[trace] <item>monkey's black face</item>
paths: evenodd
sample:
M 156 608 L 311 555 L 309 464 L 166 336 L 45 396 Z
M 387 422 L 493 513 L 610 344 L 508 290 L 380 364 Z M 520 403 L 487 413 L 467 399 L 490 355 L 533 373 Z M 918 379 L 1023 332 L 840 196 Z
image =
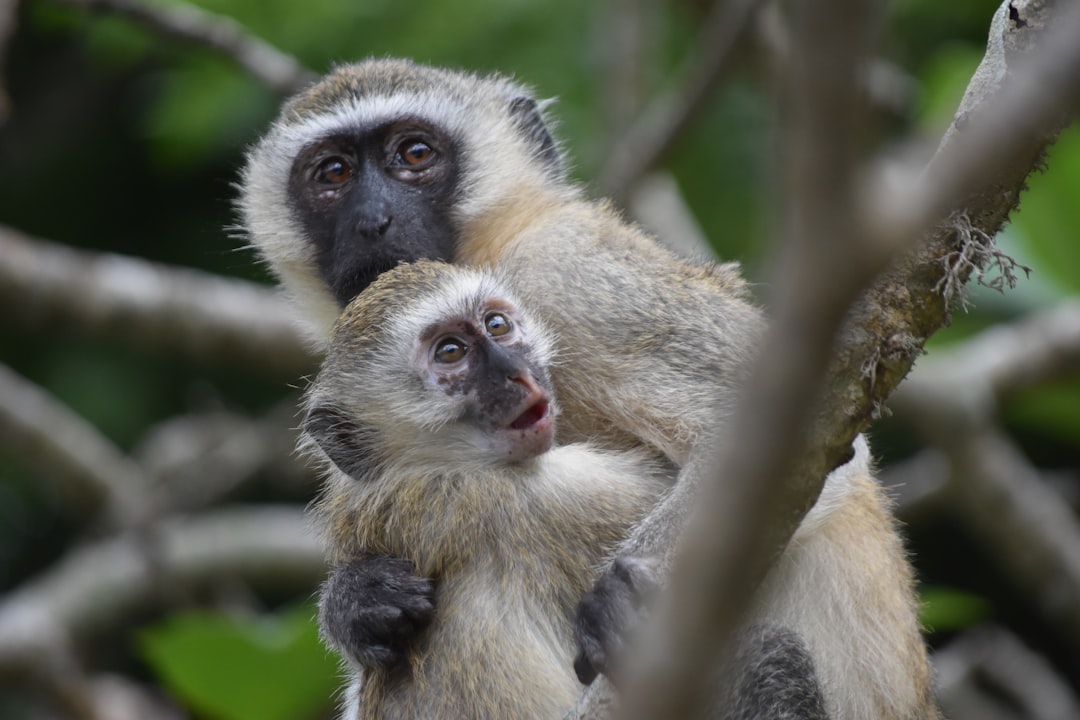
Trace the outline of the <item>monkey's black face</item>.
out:
M 301 152 L 293 163 L 289 186 L 289 199 L 316 250 L 318 270 L 343 308 L 380 274 L 400 263 L 419 259 L 452 260 L 456 241 L 449 210 L 454 205 L 459 173 L 455 141 L 421 121 L 404 120 L 348 133 L 335 134 L 312 143 Z

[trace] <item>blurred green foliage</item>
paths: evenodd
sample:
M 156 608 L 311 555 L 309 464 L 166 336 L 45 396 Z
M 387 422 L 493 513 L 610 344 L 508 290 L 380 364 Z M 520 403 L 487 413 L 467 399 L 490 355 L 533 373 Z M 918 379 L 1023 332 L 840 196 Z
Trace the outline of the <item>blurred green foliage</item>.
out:
M 302 606 L 289 612 L 248 619 L 205 613 L 190 613 L 174 616 L 141 632 L 138 639 L 141 653 L 169 689 L 200 716 L 220 720 L 296 720 L 326 716 L 339 683 L 338 663 L 321 643 L 312 620 L 315 610 L 310 606 Z
M 281 99 L 213 51 L 161 36 L 128 19 L 34 0 L 23 3 L 7 66 L 13 114 L 0 129 L 0 222 L 51 240 L 263 281 L 267 276 L 228 228 L 235 223 L 231 202 L 245 146 L 256 139 L 273 117 Z M 336 63 L 372 55 L 405 55 L 426 62 L 515 75 L 558 103 L 553 108 L 576 175 L 586 183 L 595 176 L 611 144 L 610 65 L 614 3 L 588 3 L 577 0 L 222 0 L 201 5 L 233 19 L 319 73 Z M 0 360 L 57 395 L 124 448 L 131 448 L 154 422 L 204 406 L 221 406 L 255 414 L 283 396 L 293 379 L 260 376 L 258 368 L 210 367 L 85 336 L 78 328 L 39 327 L 5 319 L 0 325 Z M 338 672 L 314 639 L 309 608 L 251 623 L 206 615 L 176 616 L 143 631 L 139 647 L 155 673 L 202 718 L 308 717 L 336 686 Z M 694 214 L 722 257 L 742 260 L 756 280 L 774 222 L 773 99 L 761 86 L 761 69 L 744 62 L 675 149 L 669 165 Z M 1080 292 L 1080 135 L 1074 129 L 1061 138 L 1000 241 L 1033 275 L 1005 294 L 973 288 L 970 308 L 932 342 L 937 347 Z M 915 80 L 919 95 L 908 113 L 883 123 L 882 143 L 908 131 L 934 138 L 948 121 L 980 56 L 996 0 L 901 0 L 891 4 L 882 44 L 884 55 Z M 0 452 L 0 592 L 43 569 L 72 538 L 87 531 L 78 518 L 60 517 L 24 463 Z M 1080 469 L 1080 383 L 1070 382 L 1028 392 L 1008 407 L 1008 426 L 1046 467 Z M 647 96 L 665 86 L 685 60 L 707 4 L 682 0 L 657 4 L 651 12 L 641 90 Z M 947 630 L 982 620 L 995 601 L 984 587 L 978 600 L 956 590 L 927 592 L 927 624 Z M 910 528 L 916 549 L 934 554 L 921 575 L 938 583 L 952 582 L 948 550 L 931 529 Z M 876 448 L 888 463 L 919 445 L 904 429 L 882 423 Z
M 986 599 L 977 595 L 947 587 L 931 586 L 922 588 L 921 597 L 924 607 L 920 618 L 929 632 L 941 632 L 962 629 L 990 617 L 991 609 Z

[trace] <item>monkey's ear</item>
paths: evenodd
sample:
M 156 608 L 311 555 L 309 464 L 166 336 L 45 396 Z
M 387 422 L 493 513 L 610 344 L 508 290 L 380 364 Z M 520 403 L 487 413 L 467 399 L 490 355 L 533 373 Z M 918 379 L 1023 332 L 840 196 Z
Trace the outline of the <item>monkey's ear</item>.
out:
M 557 173 L 561 173 L 562 167 L 561 157 L 557 146 L 545 123 L 537 101 L 533 97 L 519 96 L 511 100 L 509 107 L 510 115 L 529 143 L 534 148 L 535 156 Z
M 359 478 L 375 464 L 375 458 L 371 448 L 365 439 L 368 435 L 362 423 L 358 422 L 337 406 L 330 404 L 320 404 L 310 408 L 302 425 L 303 430 L 323 451 L 330 460 L 340 471 L 353 478 Z

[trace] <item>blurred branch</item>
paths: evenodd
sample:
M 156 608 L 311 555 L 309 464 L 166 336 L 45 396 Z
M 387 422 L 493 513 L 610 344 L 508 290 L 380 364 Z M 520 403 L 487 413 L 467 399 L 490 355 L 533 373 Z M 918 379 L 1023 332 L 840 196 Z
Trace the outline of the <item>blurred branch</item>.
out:
M 826 473 L 848 458 L 854 431 L 841 446 L 837 439 L 847 428 L 832 426 L 808 438 L 807 432 L 830 359 L 833 340 L 848 308 L 879 268 L 860 257 L 854 207 L 855 172 L 861 135 L 867 128 L 856 77 L 871 49 L 881 7 L 859 0 L 808 2 L 792 6 L 797 29 L 785 80 L 787 200 L 784 255 L 774 272 L 775 314 L 735 411 L 736 422 L 724 422 L 702 486 L 695 490 L 680 483 L 673 494 L 693 510 L 672 569 L 671 592 L 666 593 L 640 645 L 644 662 L 628 657 L 635 674 L 627 686 L 625 712 L 632 718 L 692 717 L 702 703 L 702 668 L 713 667 L 719 650 L 725 647 L 762 576 L 818 495 Z M 803 450 L 809 438 L 817 455 L 804 464 Z M 700 499 L 692 504 L 684 494 L 697 491 Z M 849 260 L 836 267 L 839 256 Z
M 966 522 L 1017 585 L 1033 596 L 1052 623 L 1068 634 L 1071 643 L 1080 648 L 1080 522 L 1062 499 L 1004 434 L 992 427 L 1000 404 L 1013 394 L 1041 382 L 1080 374 L 1080 301 L 1070 300 L 1055 308 L 1007 326 L 994 327 L 957 346 L 940 351 L 920 363 L 907 381 L 899 387 L 890 404 L 897 414 L 939 448 L 950 464 L 934 473 L 940 499 Z M 922 482 L 930 482 L 925 466 Z
M 41 480 L 52 485 L 53 497 L 70 505 L 68 512 L 74 517 L 97 515 L 94 506 L 103 505 L 108 527 L 131 527 L 151 512 L 150 491 L 151 484 L 138 465 L 125 455 L 93 426 L 43 389 L 19 376 L 6 366 L 0 364 L 0 438 L 14 454 L 37 466 Z
M 277 479 L 295 495 L 309 496 L 315 487 L 314 476 L 295 453 L 297 400 L 291 395 L 261 418 L 255 420 L 223 410 L 204 412 L 170 418 L 154 427 L 143 437 L 133 454 L 140 463 L 158 482 L 162 496 L 158 504 L 170 512 L 187 511 L 208 507 L 254 477 Z
M 945 508 L 949 477 L 949 461 L 942 452 L 936 449 L 926 449 L 903 461 L 890 466 L 881 472 L 878 479 L 896 504 L 895 512 L 907 525 L 915 522 L 921 517 L 932 516 Z
M 912 364 L 926 338 L 947 321 L 951 297 L 944 297 L 998 257 L 989 242 L 1017 201 L 1025 177 L 1036 167 L 1046 146 L 1075 108 L 1080 70 L 1080 8 L 1014 0 L 1001 4 L 992 26 L 986 57 L 953 124 L 923 176 L 908 174 L 894 190 L 902 200 L 896 209 L 887 205 L 885 192 L 854 196 L 853 150 L 860 128 L 852 73 L 861 63 L 871 24 L 865 2 L 847 2 L 795 4 L 802 20 L 793 42 L 790 113 L 798 113 L 788 160 L 795 171 L 788 230 L 794 239 L 782 259 L 775 320 L 741 399 L 736 422 L 727 423 L 712 467 L 723 468 L 724 481 L 707 485 L 693 506 L 695 514 L 680 545 L 671 587 L 639 647 L 647 649 L 648 657 L 632 658 L 636 671 L 628 683 L 624 711 L 635 717 L 681 717 L 698 702 L 699 671 L 730 634 L 753 587 L 819 493 L 825 475 L 848 457 L 853 437 L 867 425 Z M 882 276 L 865 296 L 850 307 L 821 403 L 812 389 L 821 387 L 831 343 L 851 299 L 900 251 L 921 237 L 918 249 Z M 663 553 L 671 538 L 648 522 L 632 537 L 632 551 Z M 587 696 L 573 717 L 601 716 L 603 703 Z M 1015 66 L 1029 55 L 1034 61 Z
M 930 435 L 929 440 L 940 448 L 926 451 L 889 472 L 884 481 L 905 483 L 900 492 L 901 509 L 905 517 L 931 506 L 935 512 L 947 511 L 962 522 L 1015 585 L 1030 597 L 1053 626 L 1059 628 L 1073 647 L 1080 647 L 1080 522 L 1066 501 L 1003 432 L 993 429 L 970 427 L 964 432 L 954 428 L 947 437 Z M 903 414 L 912 425 L 925 428 L 926 414 Z
M 597 33 L 602 45 L 605 79 L 601 86 L 606 96 L 600 106 L 606 115 L 605 124 L 611 137 L 621 140 L 631 120 L 639 110 L 645 85 L 646 69 L 654 61 L 655 33 L 658 5 L 654 0 L 605 0 L 600 9 L 603 31 Z M 606 152 L 611 153 L 616 149 L 610 146 Z
M 1080 648 L 1080 522 L 1059 495 L 1039 477 L 1038 473 L 1003 432 L 987 431 L 952 440 L 947 452 L 952 465 L 949 487 L 951 509 L 957 513 L 1018 587 L 1037 604 L 1053 626 L 1065 635 L 1073 647 Z
M 663 161 L 685 129 L 702 110 L 722 80 L 738 41 L 758 8 L 761 0 L 716 0 L 705 21 L 694 51 L 688 60 L 680 82 L 674 87 L 654 98 L 630 127 L 612 144 L 609 158 L 599 173 L 599 186 L 602 193 L 624 205 L 630 191 L 643 175 Z
M 316 75 L 301 65 L 297 60 L 249 33 L 233 19 L 212 13 L 195 5 L 174 1 L 164 5 L 134 0 L 53 0 L 61 4 L 93 11 L 114 13 L 126 16 L 161 34 L 207 47 L 229 58 L 259 81 L 281 94 L 292 94 L 316 80 Z
M 231 413 L 205 413 L 167 420 L 148 434 L 137 449 L 137 460 L 127 456 L 89 423 L 43 389 L 14 373 L 10 368 L 0 364 L 0 439 L 13 455 L 33 464 L 56 502 L 63 503 L 72 518 L 104 518 L 104 530 L 136 529 L 157 515 L 206 507 L 264 468 L 271 468 L 277 477 L 291 477 L 294 488 L 306 490 L 310 476 L 294 453 L 295 433 L 291 428 L 296 411 L 292 397 L 257 422 Z
M 4 123 L 10 113 L 10 99 L 6 90 L 6 62 L 8 46 L 10 41 L 14 34 L 17 21 L 18 0 L 0 0 L 0 126 Z
M 902 417 L 917 418 L 915 426 L 928 430 L 938 444 L 953 434 L 955 429 L 981 425 L 992 420 L 1001 404 L 1014 395 L 1036 385 L 1080 374 L 1080 300 L 1071 299 L 1052 309 L 1008 325 L 996 326 L 954 346 L 937 350 L 918 364 L 907 381 L 900 386 L 889 404 Z
M 108 253 L 93 253 L 27 237 L 15 230 L 0 225 L 0 301 L 10 318 L 51 322 L 59 319 L 90 332 L 121 337 L 162 351 L 173 352 L 220 364 L 228 364 L 271 375 L 295 377 L 314 368 L 316 358 L 307 351 L 293 322 L 291 307 L 272 290 L 247 282 Z
M 1043 658 L 1028 648 L 1009 632 L 999 628 L 985 628 L 964 635 L 936 653 L 934 658 L 941 703 L 948 717 L 954 720 L 1011 720 L 1020 717 L 1036 720 L 1073 720 L 1080 717 L 1080 700 Z
M 0 598 L 0 679 L 25 675 L 28 666 L 49 673 L 70 665 L 66 658 L 76 641 L 124 622 L 135 609 L 153 601 L 167 601 L 171 589 L 196 586 L 218 578 L 241 578 L 265 587 L 312 588 L 325 572 L 321 546 L 309 521 L 299 507 L 262 507 L 218 511 L 200 516 L 165 520 L 146 533 L 132 533 L 75 549 L 44 574 Z
M 88 687 L 97 716 L 103 720 L 183 720 L 186 716 L 141 685 L 126 677 L 118 675 L 101 675 L 89 679 Z
M 901 117 L 908 115 L 914 105 L 919 89 L 917 80 L 896 65 L 880 58 L 870 58 L 857 79 L 867 101 L 875 110 Z M 757 16 L 754 35 L 768 72 L 776 76 L 787 63 L 790 52 L 790 33 L 781 11 L 779 2 L 771 0 Z
M 713 257 L 714 253 L 704 233 L 686 202 L 674 177 L 670 173 L 654 172 L 642 177 L 632 190 L 628 202 L 627 210 L 642 226 L 654 234 L 660 242 L 681 256 L 699 260 Z

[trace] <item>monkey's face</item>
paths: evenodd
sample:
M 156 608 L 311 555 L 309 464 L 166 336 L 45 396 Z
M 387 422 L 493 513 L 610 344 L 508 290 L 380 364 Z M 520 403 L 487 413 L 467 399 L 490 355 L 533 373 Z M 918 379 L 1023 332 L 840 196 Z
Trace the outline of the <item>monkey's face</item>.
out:
M 548 371 L 554 343 L 546 330 L 527 316 L 490 271 L 427 261 L 400 265 L 384 273 L 346 308 L 335 327 L 324 365 L 309 391 L 305 432 L 344 473 L 358 479 L 392 466 L 415 475 L 521 462 L 542 454 L 553 446 L 556 411 Z
M 443 428 L 446 435 L 463 434 L 475 451 L 495 462 L 516 462 L 534 457 L 549 450 L 554 440 L 554 416 L 550 383 L 546 372 L 530 355 L 526 333 L 515 307 L 498 298 L 489 298 L 471 314 L 446 319 L 426 329 L 420 340 L 417 366 L 425 386 L 456 412 L 457 420 Z
M 421 259 L 452 260 L 455 242 L 450 215 L 458 182 L 457 147 L 449 135 L 415 117 L 336 132 L 306 145 L 293 162 L 288 191 L 288 198 L 313 246 L 317 269 L 342 308 L 380 274 L 400 263 Z
M 348 302 L 379 275 L 397 264 L 422 259 L 456 260 L 461 241 L 474 227 L 488 227 L 489 213 L 532 199 L 546 183 L 562 184 L 562 165 L 557 146 L 546 127 L 541 108 L 526 88 L 499 76 L 482 77 L 414 64 L 407 61 L 380 59 L 342 66 L 286 103 L 279 120 L 249 154 L 242 180 L 239 205 L 249 239 L 321 330 L 327 330 Z

